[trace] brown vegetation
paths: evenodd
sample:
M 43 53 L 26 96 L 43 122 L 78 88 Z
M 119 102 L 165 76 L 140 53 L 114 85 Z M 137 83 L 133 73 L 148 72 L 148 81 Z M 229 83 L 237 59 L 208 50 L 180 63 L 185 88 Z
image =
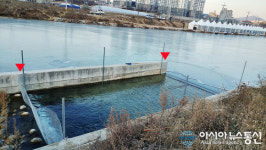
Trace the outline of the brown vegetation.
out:
M 14 117 L 14 125 L 13 123 L 14 129 L 14 134 L 9 134 L 7 129 L 8 127 L 8 105 L 10 101 L 9 97 L 8 96 L 5 92 L 0 91 L 0 96 L 1 112 L 1 116 L 4 116 L 4 124 L 1 125 L 1 129 L 5 129 L 5 135 L 1 135 L 0 138 L 0 140 L 4 140 L 4 141 L 3 145 L 0 145 L 1 146 L 8 146 L 9 149 L 16 149 L 14 150 L 20 149 L 20 146 L 23 140 L 24 136 L 22 136 L 16 126 L 16 121 Z
M 59 15 L 54 6 L 48 6 L 41 4 L 36 4 L 28 2 L 22 2 L 11 0 L 12 1 L 5 0 L 1 0 L 0 3 L 0 15 L 2 16 L 18 18 L 30 19 L 43 20 L 51 20 L 51 17 Z
M 169 105 L 168 94 L 170 93 L 166 90 L 162 90 L 160 96 L 160 103 L 164 111 L 146 116 L 144 123 L 140 118 L 130 121 L 129 113 L 124 110 L 118 114 L 113 108 L 109 117 L 107 126 L 108 134 L 108 138 L 103 141 L 98 141 L 89 148 L 94 149 L 177 149 L 187 148 L 192 149 L 244 149 L 265 149 L 266 139 L 266 87 L 261 84 L 261 88 L 253 88 L 244 84 L 240 86 L 226 98 L 218 101 L 212 100 L 200 99 L 195 96 L 194 101 L 188 104 L 188 100 L 185 97 L 179 101 L 179 105 L 169 110 L 165 110 L 165 105 Z M 262 144 L 254 144 L 246 145 L 243 138 L 235 141 L 242 141 L 243 145 L 233 144 L 202 144 L 201 141 L 205 140 L 199 137 L 199 132 L 225 132 L 229 134 L 230 131 L 234 135 L 239 132 L 243 133 L 246 132 L 261 132 L 262 134 L 261 140 L 255 137 Z M 191 147 L 186 147 L 180 143 L 179 137 L 182 132 L 187 130 L 195 132 L 196 139 Z M 172 103 L 173 105 L 176 101 L 172 95 Z M 226 141 L 230 141 L 231 140 L 227 137 L 227 139 L 219 138 Z
M 266 21 L 262 22 L 260 22 L 259 25 L 261 27 L 266 28 Z
M 65 8 L 49 4 L 40 4 L 28 2 L 23 2 L 11 0 L 0 0 L 0 16 L 19 18 L 28 19 L 43 20 L 58 21 L 70 23 L 79 23 L 94 24 L 98 24 L 107 26 L 130 27 L 150 29 L 151 28 L 168 30 L 170 26 L 170 28 L 182 28 L 183 24 L 179 21 L 174 21 L 170 22 L 170 21 L 154 19 L 150 19 L 140 16 L 124 15 L 112 13 L 105 13 L 105 15 L 101 16 L 90 14 L 90 10 L 86 9 L 68 9 L 66 13 Z

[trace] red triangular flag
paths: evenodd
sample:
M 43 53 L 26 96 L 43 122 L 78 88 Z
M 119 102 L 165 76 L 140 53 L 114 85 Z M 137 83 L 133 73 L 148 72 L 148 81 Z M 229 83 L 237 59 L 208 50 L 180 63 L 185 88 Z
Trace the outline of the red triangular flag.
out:
M 166 60 L 168 56 L 170 53 L 171 52 L 161 52 L 162 57 L 163 55 L 164 60 Z
M 21 71 L 25 64 L 16 64 L 16 65 L 19 70 L 20 71 Z

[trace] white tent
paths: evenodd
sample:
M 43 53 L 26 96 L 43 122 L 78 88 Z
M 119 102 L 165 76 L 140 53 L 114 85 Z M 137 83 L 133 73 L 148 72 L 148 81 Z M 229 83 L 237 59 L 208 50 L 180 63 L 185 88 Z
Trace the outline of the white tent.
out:
M 198 25 L 202 25 L 204 22 L 202 19 L 197 22 Z
M 211 27 L 211 24 L 209 20 L 208 19 L 205 23 L 207 33 L 208 32 L 210 27 Z
M 202 19 L 197 22 L 198 28 L 200 30 L 202 30 L 202 26 L 204 25 L 204 21 Z
M 211 24 L 211 26 L 209 29 L 210 32 L 215 32 L 216 27 L 217 29 L 217 24 L 214 20 Z M 210 28 L 213 28 L 212 31 Z
M 248 34 L 246 33 L 249 32 L 250 28 L 251 29 L 249 25 L 243 25 L 244 34 Z
M 254 35 L 265 35 L 265 32 L 263 28 L 262 27 L 254 26 L 253 27 L 251 30 L 252 30 Z
M 201 31 L 205 31 L 207 29 L 208 25 L 208 23 L 204 21 L 201 23 Z
M 263 28 L 259 27 L 258 28 L 258 34 L 260 35 L 265 34 Z
M 220 22 L 219 22 L 216 24 L 217 26 L 218 31 L 219 33 L 222 27 L 222 23 Z
M 255 33 L 256 35 L 260 35 L 260 27 L 255 27 Z
M 262 32 L 259 34 L 264 35 L 266 35 L 265 32 L 266 34 L 266 27 L 264 30 L 261 26 L 260 28 L 260 32 Z
M 228 28 L 228 26 L 226 22 L 224 22 L 221 26 L 221 30 L 220 31 L 224 33 L 225 33 L 227 28 Z
M 238 31 L 239 34 L 243 34 L 244 30 L 244 29 L 243 25 L 238 25 L 240 24 L 237 25 Z
M 226 30 L 230 33 L 232 33 L 233 28 L 234 28 L 232 24 L 230 23 L 229 22 L 227 29 L 229 30 Z
M 228 23 L 230 24 L 224 23 L 223 24 L 220 22 L 216 23 L 215 21 L 211 22 L 208 19 L 205 23 L 202 19 L 197 22 L 194 21 L 190 22 L 188 27 L 191 31 L 195 27 L 199 28 L 197 30 L 205 31 L 209 32 L 222 33 L 233 33 L 244 34 L 248 34 L 246 33 L 253 35 L 265 35 L 266 31 L 266 29 L 261 28 L 263 27 L 259 27 L 244 25 L 234 24 Z
M 189 23 L 188 28 L 189 29 L 193 30 L 194 27 L 196 23 L 194 19 L 193 21 Z
M 236 33 L 237 28 L 237 24 L 233 24 L 232 26 L 232 30 L 231 33 Z
M 249 32 L 249 34 L 253 35 L 254 33 L 254 26 L 248 26 L 247 29 Z

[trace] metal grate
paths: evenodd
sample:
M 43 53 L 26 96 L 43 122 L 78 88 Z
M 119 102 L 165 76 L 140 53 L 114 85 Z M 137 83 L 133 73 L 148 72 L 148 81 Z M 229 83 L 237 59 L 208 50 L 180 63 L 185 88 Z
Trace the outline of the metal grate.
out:
M 183 83 L 183 84 L 185 84 L 178 87 L 191 86 L 204 91 L 205 92 L 212 94 L 216 94 L 227 91 L 225 88 L 222 88 L 211 85 L 206 84 L 202 83 L 199 83 L 197 79 L 191 78 L 187 76 L 180 73 L 176 72 L 167 71 L 166 75 L 167 77 L 172 79 Z

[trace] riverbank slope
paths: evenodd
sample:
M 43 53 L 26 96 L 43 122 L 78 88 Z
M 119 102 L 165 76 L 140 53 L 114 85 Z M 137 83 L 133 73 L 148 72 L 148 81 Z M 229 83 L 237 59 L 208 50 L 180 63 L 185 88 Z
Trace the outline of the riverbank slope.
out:
M 26 2 L 14 1 L 0 0 L 0 16 L 7 17 L 27 19 L 42 20 L 54 21 L 70 23 L 74 23 L 91 24 L 109 26 L 125 27 L 138 28 L 150 29 L 171 30 L 179 30 L 187 27 L 187 22 L 177 20 L 169 21 L 165 20 L 151 19 L 140 16 L 127 15 L 111 13 L 104 13 L 106 14 L 101 16 L 97 15 L 90 14 L 90 9 L 68 9 L 66 12 L 65 8 L 49 4 L 42 4 Z
M 266 139 L 265 129 L 266 113 L 266 86 L 262 81 L 259 88 L 250 87 L 245 84 L 243 84 L 236 89 L 227 93 L 223 93 L 202 99 L 195 96 L 193 102 L 189 103 L 186 97 L 180 100 L 175 100 L 173 96 L 169 99 L 170 93 L 166 90 L 162 90 L 159 100 L 162 107 L 162 111 L 155 114 L 150 114 L 144 117 L 139 118 L 130 121 L 130 114 L 125 110 L 118 112 L 112 109 L 105 129 L 100 130 L 65 140 L 54 144 L 39 148 L 39 150 L 68 149 L 144 149 L 182 149 L 186 148 L 193 149 L 265 149 Z M 243 135 L 247 132 L 251 132 L 252 135 L 258 134 L 261 136 L 253 136 L 249 145 Z M 186 132 L 193 133 L 189 136 L 195 137 L 188 143 L 182 138 Z M 178 101 L 178 105 L 165 111 L 164 106 L 173 104 Z M 241 135 L 242 139 L 231 139 L 232 135 Z M 215 138 L 215 133 L 220 136 Z

